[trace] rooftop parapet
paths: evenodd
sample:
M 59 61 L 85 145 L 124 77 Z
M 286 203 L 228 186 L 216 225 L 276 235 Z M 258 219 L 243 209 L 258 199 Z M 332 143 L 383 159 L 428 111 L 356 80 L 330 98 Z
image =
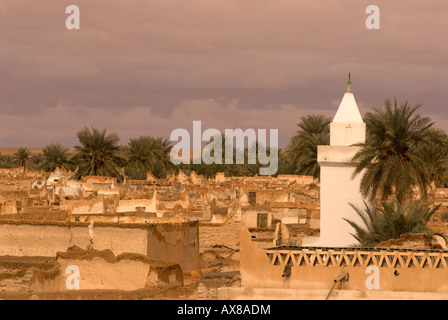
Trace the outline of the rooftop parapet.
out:
M 273 288 L 285 290 L 290 290 L 292 295 L 294 290 L 326 290 L 330 293 L 333 287 L 337 290 L 363 292 L 376 291 L 391 294 L 409 293 L 414 295 L 421 293 L 448 294 L 448 250 L 422 249 L 381 248 L 319 247 L 282 246 L 266 248 L 261 248 L 259 243 L 252 241 L 248 232 L 242 228 L 240 233 L 241 249 L 241 271 L 242 287 L 251 288 Z M 347 274 L 345 281 L 336 283 L 341 273 Z M 276 298 L 269 296 L 264 296 L 264 298 Z

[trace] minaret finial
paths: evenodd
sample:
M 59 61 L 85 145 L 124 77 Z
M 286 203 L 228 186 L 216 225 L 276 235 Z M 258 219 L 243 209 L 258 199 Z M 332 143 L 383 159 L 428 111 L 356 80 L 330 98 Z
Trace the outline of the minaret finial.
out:
M 349 71 L 349 75 L 347 83 L 348 87 L 347 88 L 347 92 L 351 92 L 351 82 L 350 77 L 351 79 L 351 74 Z

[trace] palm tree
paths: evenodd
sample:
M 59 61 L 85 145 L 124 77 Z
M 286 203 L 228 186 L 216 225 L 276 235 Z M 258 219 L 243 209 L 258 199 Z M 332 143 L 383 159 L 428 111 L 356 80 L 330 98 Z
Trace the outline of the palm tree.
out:
M 287 156 L 287 155 L 285 151 L 286 150 L 280 149 L 278 151 L 278 170 L 276 175 L 274 176 L 277 176 L 281 174 L 286 174 L 286 175 L 295 173 L 294 172 L 294 167 L 291 161 Z
M 356 144 L 362 148 L 353 157 L 352 161 L 358 163 L 352 177 L 362 173 L 360 190 L 363 196 L 373 201 L 378 200 L 384 201 L 394 195 L 398 201 L 402 202 L 412 197 L 414 188 L 418 188 L 421 197 L 426 199 L 427 191 L 431 183 L 431 178 L 428 172 L 427 167 L 417 151 L 425 144 L 443 147 L 443 143 L 437 130 L 432 128 L 433 124 L 429 118 L 414 114 L 421 105 L 411 106 L 406 102 L 398 106 L 396 99 L 393 106 L 390 101 L 386 100 L 384 109 L 374 107 L 374 112 L 367 113 L 364 118 L 367 126 L 366 143 Z
M 311 114 L 313 115 L 309 115 L 302 117 L 301 118 L 301 122 L 296 125 L 301 129 L 302 132 L 309 134 L 317 134 L 328 133 L 329 135 L 329 125 L 331 122 L 331 118 L 328 117 L 323 115 L 319 115 Z
M 424 162 L 425 167 L 428 172 L 430 179 L 434 184 L 436 188 L 444 188 L 448 187 L 448 138 L 445 132 L 438 130 L 434 130 L 434 135 L 439 135 L 439 138 L 433 140 L 437 143 L 431 142 L 422 144 L 417 148 L 416 153 L 419 158 Z
M 11 155 L 5 155 L 1 153 L 0 154 L 0 168 L 12 168 L 14 166 L 13 163 L 13 159 Z
M 153 171 L 154 167 L 155 158 L 152 147 L 152 137 L 144 137 L 142 136 L 138 138 L 132 138 L 128 144 L 126 151 L 127 155 L 127 163 L 126 165 L 127 175 L 131 177 L 131 179 L 138 179 L 142 180 L 146 178 L 147 171 Z
M 190 172 L 194 170 L 197 174 L 202 175 L 207 178 L 211 178 L 215 177 L 216 173 L 220 172 L 224 172 L 226 176 L 239 176 L 243 175 L 243 164 L 236 164 L 236 149 L 233 145 L 232 154 L 233 160 L 233 164 L 226 163 L 225 159 L 226 151 L 232 148 L 232 144 L 229 139 L 223 134 L 213 137 L 212 141 L 216 141 L 217 144 L 220 140 L 221 146 L 221 163 L 217 163 L 212 160 L 216 160 L 219 155 L 214 153 L 215 150 L 210 151 L 212 158 L 208 158 L 208 154 L 203 158 L 201 157 L 201 163 L 192 163 L 188 165 L 183 165 L 179 167 L 186 172 Z M 247 157 L 247 153 L 243 156 Z
M 258 141 L 255 141 L 253 144 L 244 149 L 244 164 L 235 165 L 238 170 L 237 174 L 234 173 L 233 175 L 242 176 L 240 175 L 247 176 L 254 176 L 260 174 L 260 168 L 267 167 L 267 165 L 261 164 L 260 159 L 258 155 L 259 153 L 264 154 L 270 154 L 271 150 L 269 146 L 268 148 Z M 233 158 L 236 162 L 236 157 L 237 151 L 235 148 L 233 152 Z M 255 163 L 249 163 L 250 158 L 255 158 Z M 226 148 L 228 143 L 226 141 Z M 279 150 L 276 150 L 273 149 L 274 152 Z
M 311 175 L 316 178 L 320 178 L 320 168 L 317 159 L 317 145 L 328 145 L 330 141 L 329 126 L 331 119 L 323 115 L 313 115 L 315 114 L 301 117 L 301 122 L 297 124 L 300 129 L 297 133 L 291 140 L 286 151 L 287 157 L 293 167 L 292 169 L 294 174 L 298 174 Z
M 141 136 L 138 138 L 132 138 L 128 144 L 126 151 L 127 159 L 126 168 L 126 172 L 129 177 L 133 179 L 145 179 L 148 171 L 150 171 L 158 178 L 166 177 L 167 173 L 173 171 L 174 167 L 169 157 L 170 153 L 172 147 L 170 141 L 164 139 L 160 137 L 156 138 L 148 136 Z
M 372 205 L 368 205 L 364 202 L 365 208 L 363 209 L 351 205 L 361 219 L 363 226 L 351 220 L 345 219 L 355 230 L 354 237 L 358 242 L 361 247 L 374 247 L 379 243 L 386 240 L 399 238 L 402 234 L 411 233 L 424 233 L 432 235 L 439 235 L 445 238 L 443 234 L 437 233 L 427 227 L 428 221 L 441 205 L 432 206 L 415 201 L 403 204 L 396 200 L 389 202 L 383 202 L 380 206 Z
M 154 175 L 160 178 L 165 177 L 169 173 L 171 173 L 176 169 L 170 158 L 170 153 L 172 148 L 172 144 L 169 140 L 159 137 L 156 138 L 152 138 L 152 146 L 156 161 L 154 167 Z
M 56 143 L 52 143 L 43 149 L 42 157 L 42 161 L 40 165 L 40 168 L 46 171 L 53 171 L 57 168 L 62 168 L 69 169 L 70 166 L 68 149 L 64 148 L 61 144 Z
M 20 147 L 13 155 L 13 161 L 16 166 L 21 167 L 26 167 L 31 158 L 31 153 L 28 148 Z
M 79 163 L 79 169 L 77 173 L 78 179 L 80 176 L 91 175 L 111 176 L 113 177 L 122 178 L 122 168 L 125 162 L 121 148 L 118 146 L 119 138 L 117 134 L 113 133 L 106 135 L 106 129 L 100 130 L 92 127 L 91 132 L 86 126 L 76 134 L 82 146 L 75 146 L 75 154 L 71 157 Z
M 38 153 L 32 155 L 28 164 L 28 168 L 34 170 L 41 170 L 41 167 L 44 159 L 42 153 Z

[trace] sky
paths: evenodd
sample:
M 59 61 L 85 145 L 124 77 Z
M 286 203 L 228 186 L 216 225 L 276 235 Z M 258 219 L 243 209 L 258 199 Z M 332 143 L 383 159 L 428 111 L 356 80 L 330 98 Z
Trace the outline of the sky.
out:
M 85 126 L 118 133 L 121 144 L 127 144 L 131 138 L 147 135 L 169 139 L 171 132 L 179 127 L 191 131 L 193 120 L 201 120 L 203 129 L 279 129 L 279 145 L 285 148 L 296 131 L 301 117 L 310 114 L 323 114 L 333 118 L 346 89 L 348 73 L 351 72 L 352 89 L 362 115 L 389 99 L 423 105 L 417 113 L 433 118 L 437 128 L 448 130 L 448 2 L 443 0 L 144 0 L 0 0 L 0 147 L 43 147 L 51 143 L 59 143 L 69 148 L 79 144 L 76 133 Z M 66 29 L 66 7 L 74 4 L 80 8 L 80 29 Z M 366 7 L 376 5 L 380 11 L 380 29 L 366 29 Z

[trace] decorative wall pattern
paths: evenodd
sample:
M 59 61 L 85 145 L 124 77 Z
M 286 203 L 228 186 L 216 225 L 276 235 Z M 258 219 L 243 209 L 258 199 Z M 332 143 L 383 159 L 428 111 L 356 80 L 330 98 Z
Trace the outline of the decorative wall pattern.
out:
M 333 248 L 279 247 L 275 248 L 266 249 L 266 255 L 272 265 L 289 266 L 342 267 L 342 266 L 359 267 L 366 267 L 370 265 L 376 265 L 382 268 L 440 268 L 444 269 L 448 268 L 448 251 L 426 250 L 386 249 L 375 249 L 369 250 L 363 249 L 341 248 Z

